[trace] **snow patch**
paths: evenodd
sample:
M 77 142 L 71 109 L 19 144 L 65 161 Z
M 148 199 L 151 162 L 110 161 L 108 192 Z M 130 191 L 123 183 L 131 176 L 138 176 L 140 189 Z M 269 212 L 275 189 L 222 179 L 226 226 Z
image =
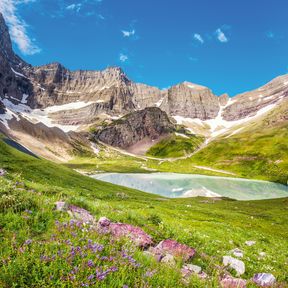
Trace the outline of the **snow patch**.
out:
M 16 71 L 11 67 L 12 72 L 17 76 L 22 77 L 27 79 L 28 78 L 24 75 Z
M 164 97 L 162 97 L 156 104 L 155 102 L 156 107 L 160 107 L 162 104 L 164 100 Z
M 177 133 L 176 131 L 175 135 L 181 137 L 190 139 L 189 138 L 189 137 L 181 133 Z

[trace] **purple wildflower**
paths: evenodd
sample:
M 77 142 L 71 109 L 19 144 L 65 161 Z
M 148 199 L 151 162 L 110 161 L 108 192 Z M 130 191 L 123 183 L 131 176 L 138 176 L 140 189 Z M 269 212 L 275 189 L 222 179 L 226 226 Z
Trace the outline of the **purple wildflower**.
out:
M 94 264 L 92 260 L 88 260 L 87 265 L 87 266 L 91 268 L 92 266 L 93 268 Z
M 90 281 L 94 278 L 94 275 L 92 274 L 86 278 Z
M 30 245 L 33 241 L 31 239 L 27 239 L 24 243 L 24 245 Z

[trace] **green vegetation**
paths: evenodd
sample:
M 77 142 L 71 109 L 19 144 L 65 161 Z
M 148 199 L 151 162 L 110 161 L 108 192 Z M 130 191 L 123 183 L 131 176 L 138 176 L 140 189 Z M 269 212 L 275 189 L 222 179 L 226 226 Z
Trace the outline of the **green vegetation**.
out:
M 288 199 L 243 202 L 227 200 L 214 201 L 201 198 L 175 199 L 166 199 L 159 196 L 101 182 L 79 174 L 66 167 L 26 155 L 0 141 L 0 167 L 9 171 L 6 177 L 0 177 L 0 287 L 79 287 L 83 284 L 95 283 L 92 287 L 163 287 L 218 287 L 218 277 L 222 272 L 217 265 L 221 265 L 223 255 L 230 255 L 231 250 L 238 247 L 244 251 L 244 261 L 246 265 L 246 271 L 242 278 L 249 279 L 254 273 L 261 272 L 273 273 L 277 279 L 279 284 L 286 288 L 288 279 L 284 271 L 287 264 Z M 133 248 L 124 239 L 118 243 L 112 242 L 109 236 L 101 235 L 87 227 L 77 227 L 73 224 L 62 224 L 70 220 L 68 213 L 53 210 L 55 201 L 60 200 L 88 209 L 96 218 L 104 215 L 112 220 L 128 223 L 139 226 L 152 236 L 156 243 L 164 239 L 171 238 L 195 248 L 198 254 L 191 262 L 199 266 L 212 277 L 204 282 L 195 278 L 186 286 L 181 281 L 179 272 L 180 262 L 173 269 L 144 256 L 140 250 Z M 95 271 L 95 267 L 105 270 L 112 269 L 103 280 L 90 279 L 91 274 Z M 96 256 L 85 248 L 89 240 L 104 246 Z M 87 251 L 82 256 L 78 254 L 71 260 L 71 246 Z M 250 248 L 243 243 L 248 240 L 253 240 L 257 243 Z M 129 256 L 127 260 L 122 257 L 123 248 Z M 266 252 L 266 257 L 258 256 L 260 252 Z M 104 256 L 113 257 L 110 263 Z M 254 287 L 252 283 L 247 287 Z
M 183 134 L 183 136 L 179 136 L 174 134 L 172 134 L 158 143 L 153 146 L 147 151 L 147 155 L 150 156 L 162 158 L 171 158 L 182 157 L 190 154 L 194 152 L 203 142 L 204 138 L 202 137 L 194 136 L 196 135 L 187 136 Z

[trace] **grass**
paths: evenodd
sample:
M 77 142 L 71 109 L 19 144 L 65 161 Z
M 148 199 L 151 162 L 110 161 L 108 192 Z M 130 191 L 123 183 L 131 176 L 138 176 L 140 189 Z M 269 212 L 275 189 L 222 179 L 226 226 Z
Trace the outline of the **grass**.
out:
M 194 135 L 188 136 L 180 136 L 173 134 L 172 134 L 158 143 L 153 146 L 147 151 L 147 155 L 150 156 L 162 158 L 171 158 L 182 157 L 192 153 L 203 143 L 203 137 L 199 137 Z
M 254 273 L 261 272 L 273 273 L 279 282 L 286 288 L 288 279 L 284 271 L 287 264 L 288 199 L 240 202 L 226 199 L 219 201 L 206 201 L 202 198 L 170 199 L 98 181 L 79 174 L 66 167 L 26 155 L 0 141 L 0 167 L 8 171 L 7 176 L 0 178 L 0 287 L 79 287 L 83 284 L 97 287 L 167 287 L 218 287 L 218 277 L 222 272 L 217 266 L 221 266 L 222 257 L 230 254 L 231 250 L 238 247 L 244 251 L 244 261 L 246 265 L 246 271 L 242 278 L 249 279 Z M 200 266 L 211 278 L 205 282 L 194 279 L 186 286 L 181 281 L 179 272 L 180 260 L 175 268 L 170 268 L 144 256 L 140 250 L 132 248 L 125 240 L 114 242 L 107 236 L 97 234 L 87 227 L 76 227 L 73 223 L 69 225 L 68 213 L 54 211 L 54 202 L 62 200 L 89 210 L 95 217 L 106 216 L 112 220 L 128 223 L 139 226 L 152 236 L 155 242 L 171 238 L 195 248 L 198 254 L 191 262 Z M 89 239 L 95 244 L 103 245 L 103 249 L 95 254 L 86 247 Z M 77 254 L 72 260 L 70 255 L 72 247 L 79 247 L 83 254 Z M 107 275 L 101 280 L 89 277 L 94 272 L 94 277 L 108 270 Z M 256 244 L 250 248 L 243 243 L 248 240 L 255 240 Z M 259 256 L 260 251 L 267 254 L 263 258 Z M 93 260 L 93 265 L 89 267 L 88 260 Z M 129 257 L 123 259 L 123 250 Z M 110 262 L 104 256 L 114 257 Z M 94 265 L 99 268 L 96 274 Z M 247 287 L 255 287 L 250 283 Z

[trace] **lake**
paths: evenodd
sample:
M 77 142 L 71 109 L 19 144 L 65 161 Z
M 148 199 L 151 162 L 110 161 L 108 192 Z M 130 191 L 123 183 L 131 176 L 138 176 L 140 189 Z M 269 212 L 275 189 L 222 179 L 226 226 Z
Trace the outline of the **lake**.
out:
M 270 182 L 237 178 L 219 177 L 199 175 L 189 174 L 163 173 L 132 174 L 132 173 L 105 173 L 101 174 L 92 175 L 93 178 L 103 181 L 143 191 L 171 198 L 180 197 L 195 197 L 199 196 L 210 197 L 227 197 L 239 200 L 255 200 L 288 197 L 288 187 L 284 185 Z

